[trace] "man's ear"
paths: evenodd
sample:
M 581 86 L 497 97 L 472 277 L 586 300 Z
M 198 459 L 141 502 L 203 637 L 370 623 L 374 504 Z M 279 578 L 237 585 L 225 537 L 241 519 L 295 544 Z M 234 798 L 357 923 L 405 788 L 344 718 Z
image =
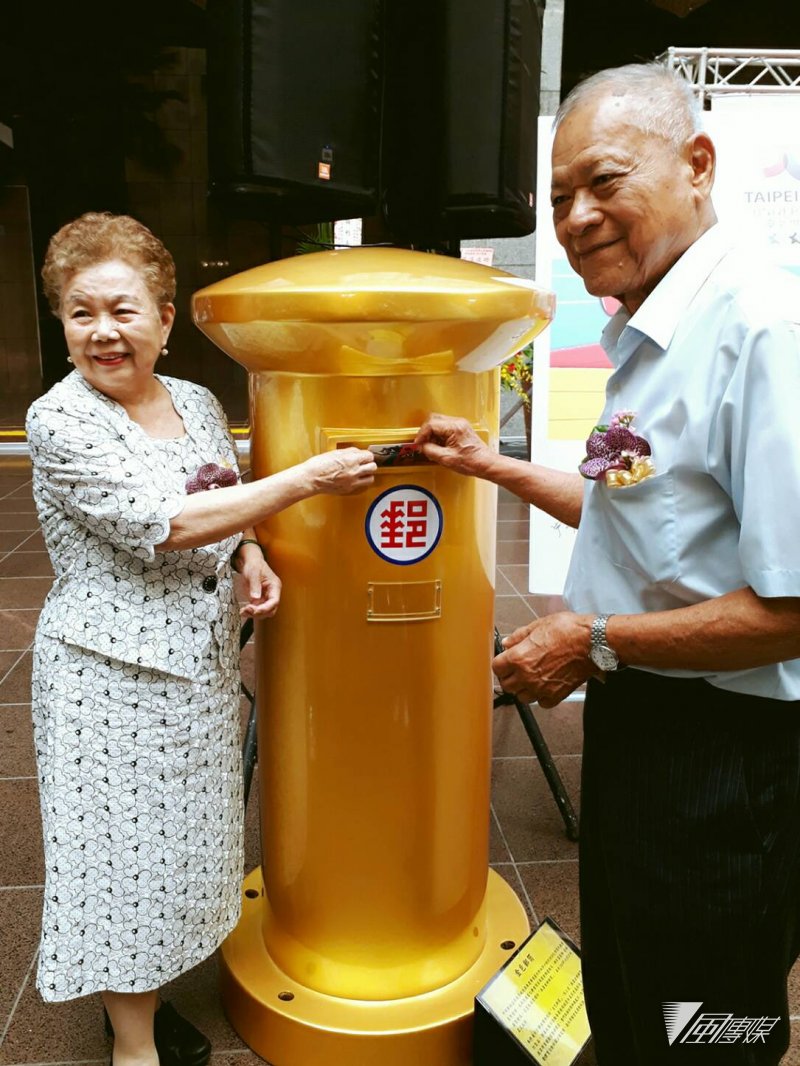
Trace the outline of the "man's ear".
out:
M 705 132 L 700 132 L 693 135 L 688 142 L 689 160 L 692 170 L 692 182 L 697 192 L 701 194 L 706 198 L 710 196 L 714 181 L 716 158 L 716 150 L 711 138 Z

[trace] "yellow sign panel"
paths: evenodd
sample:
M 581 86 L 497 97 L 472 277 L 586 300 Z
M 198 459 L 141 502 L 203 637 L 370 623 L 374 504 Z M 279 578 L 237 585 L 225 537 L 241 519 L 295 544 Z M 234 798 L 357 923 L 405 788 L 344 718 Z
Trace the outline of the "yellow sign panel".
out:
M 523 1047 L 540 1066 L 572 1066 L 590 1037 L 590 1031 L 584 1003 L 579 954 L 550 919 L 546 919 L 478 996 L 479 1001 Z

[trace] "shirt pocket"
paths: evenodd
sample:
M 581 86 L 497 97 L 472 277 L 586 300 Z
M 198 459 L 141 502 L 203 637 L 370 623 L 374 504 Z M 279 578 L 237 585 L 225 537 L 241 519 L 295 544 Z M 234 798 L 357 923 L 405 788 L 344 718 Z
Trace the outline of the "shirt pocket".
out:
M 632 571 L 646 578 L 650 582 L 667 583 L 676 581 L 679 576 L 679 559 L 675 485 L 672 473 L 668 472 L 647 478 L 632 486 L 610 488 L 599 484 L 596 489 L 599 537 L 594 540 L 615 566 Z

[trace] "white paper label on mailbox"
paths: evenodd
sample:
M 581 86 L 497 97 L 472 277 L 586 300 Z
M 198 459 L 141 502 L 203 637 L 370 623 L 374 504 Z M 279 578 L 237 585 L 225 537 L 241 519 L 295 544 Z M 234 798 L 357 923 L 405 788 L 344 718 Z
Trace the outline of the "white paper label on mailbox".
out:
M 441 536 L 443 521 L 441 508 L 436 498 L 427 490 L 415 485 L 401 485 L 386 491 L 376 498 L 368 512 L 365 525 L 366 536 L 371 547 L 384 560 L 399 565 L 406 565 L 418 562 L 426 557 L 434 550 Z

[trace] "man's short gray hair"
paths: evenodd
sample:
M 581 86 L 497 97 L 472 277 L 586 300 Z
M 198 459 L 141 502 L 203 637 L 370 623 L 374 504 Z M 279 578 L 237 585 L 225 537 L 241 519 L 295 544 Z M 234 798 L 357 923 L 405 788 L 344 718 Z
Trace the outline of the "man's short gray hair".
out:
M 553 125 L 554 131 L 572 111 L 591 98 L 607 94 L 631 97 L 635 104 L 634 121 L 646 134 L 664 137 L 677 151 L 692 134 L 702 131 L 702 112 L 700 104 L 690 85 L 684 78 L 657 62 L 633 64 L 603 70 L 589 77 L 573 88 L 558 108 Z

